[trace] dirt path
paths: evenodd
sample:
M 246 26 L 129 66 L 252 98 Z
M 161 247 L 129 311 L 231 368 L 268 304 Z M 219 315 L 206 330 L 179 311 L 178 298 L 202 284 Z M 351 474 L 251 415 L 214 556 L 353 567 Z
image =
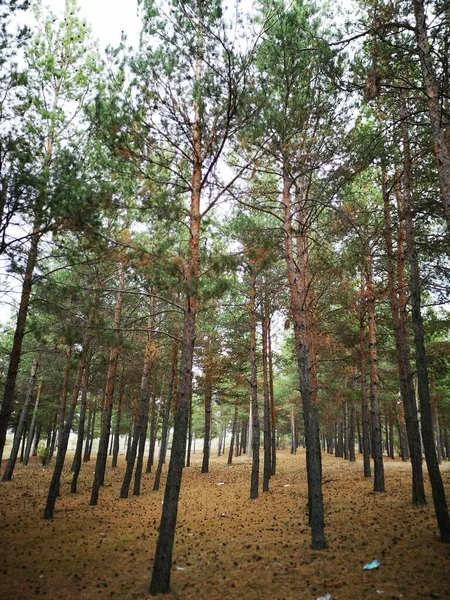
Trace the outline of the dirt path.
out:
M 250 465 L 245 458 L 237 458 L 232 468 L 228 468 L 224 457 L 212 459 L 210 474 L 200 474 L 201 457 L 195 458 L 191 468 L 185 469 L 174 558 L 171 599 L 312 600 L 327 593 L 335 600 L 450 598 L 450 548 L 439 542 L 432 507 L 417 509 L 410 505 L 410 467 L 398 461 L 385 461 L 387 494 L 373 494 L 371 481 L 363 479 L 361 459 L 355 465 L 324 454 L 324 488 L 328 549 L 321 552 L 311 551 L 306 509 L 305 457 L 301 450 L 295 457 L 284 451 L 279 454 L 277 475 L 271 480 L 271 491 L 254 501 L 249 500 Z M 118 470 L 108 469 L 105 488 L 101 490 L 99 506 L 88 506 L 94 464 L 83 465 L 78 495 L 72 497 L 69 492 L 70 475 L 67 471 L 53 521 L 47 522 L 41 518 L 51 471 L 34 465 L 17 467 L 14 481 L 0 484 L 0 599 L 27 600 L 45 598 L 52 600 L 142 600 L 150 597 L 147 592 L 163 493 L 152 493 L 153 474 L 143 476 L 141 497 L 118 500 L 124 466 L 123 458 Z M 374 558 L 381 562 L 380 569 L 365 572 L 361 567 Z M 450 466 L 449 462 L 443 466 L 446 489 L 450 499 Z

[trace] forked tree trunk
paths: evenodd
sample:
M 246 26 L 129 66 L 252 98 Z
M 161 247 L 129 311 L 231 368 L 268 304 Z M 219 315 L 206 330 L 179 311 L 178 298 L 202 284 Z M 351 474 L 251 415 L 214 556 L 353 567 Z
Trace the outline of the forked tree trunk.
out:
M 25 428 L 30 402 L 31 402 L 38 364 L 37 358 L 35 359 L 32 364 L 28 386 L 24 401 L 24 403 L 16 430 L 10 455 L 5 470 L 3 474 L 2 481 L 9 481 L 11 480 L 15 465 L 19 451 L 20 445 Z
M 38 249 L 38 245 L 41 235 L 40 229 L 41 225 L 40 220 L 36 218 L 30 240 L 30 248 L 28 254 L 23 283 L 12 348 L 10 355 L 8 369 L 4 386 L 4 391 L 3 400 L 0 411 L 0 468 L 1 465 L 10 416 L 12 411 L 17 376 L 21 355 L 22 345 L 26 324 L 33 282 L 33 274 L 37 258 Z

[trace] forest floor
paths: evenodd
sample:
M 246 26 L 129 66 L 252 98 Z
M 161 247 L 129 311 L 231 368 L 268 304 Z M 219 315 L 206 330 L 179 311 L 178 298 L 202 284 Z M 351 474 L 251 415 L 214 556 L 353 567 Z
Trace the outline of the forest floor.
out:
M 307 494 L 304 450 L 294 456 L 283 450 L 279 453 L 277 475 L 271 479 L 270 491 L 254 501 L 249 500 L 250 462 L 244 457 L 235 458 L 231 469 L 226 466 L 226 457 L 212 457 L 210 474 L 200 474 L 201 455 L 194 456 L 193 465 L 184 470 L 172 575 L 172 592 L 166 599 L 199 600 L 267 599 L 274 600 L 313 600 L 328 593 L 335 600 L 345 600 L 450 598 L 450 548 L 439 541 L 432 503 L 419 509 L 410 505 L 410 465 L 385 459 L 386 493 L 372 493 L 372 481 L 363 478 L 361 456 L 355 464 L 327 455 L 323 455 L 324 491 L 328 548 L 323 551 L 311 551 L 306 509 Z M 106 487 L 101 489 L 99 506 L 88 506 L 94 463 L 83 464 L 77 495 L 70 495 L 70 477 L 68 461 L 53 521 L 44 521 L 42 517 L 51 471 L 32 462 L 28 467 L 17 465 L 12 483 L 0 483 L 0 599 L 5 600 L 27 600 L 45 598 L 52 600 L 144 600 L 149 598 L 148 590 L 163 492 L 152 493 L 153 474 L 143 475 L 141 496 L 118 500 L 124 465 L 123 456 L 118 469 L 107 468 Z M 450 465 L 448 461 L 441 466 L 447 493 L 450 500 Z M 365 571 L 362 567 L 376 557 L 381 564 L 377 570 Z

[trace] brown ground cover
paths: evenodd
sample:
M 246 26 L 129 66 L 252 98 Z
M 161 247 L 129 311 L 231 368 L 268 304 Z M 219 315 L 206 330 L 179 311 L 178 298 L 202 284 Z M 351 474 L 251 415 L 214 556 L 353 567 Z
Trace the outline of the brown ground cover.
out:
M 313 600 L 328 593 L 336 600 L 450 598 L 450 548 L 439 542 L 432 505 L 419 509 L 410 506 L 410 466 L 399 461 L 385 460 L 387 494 L 373 494 L 371 481 L 363 479 L 361 458 L 355 465 L 324 454 L 324 488 L 328 549 L 320 552 L 311 550 L 306 510 L 305 456 L 302 450 L 294 457 L 284 450 L 279 454 L 277 475 L 271 480 L 271 490 L 254 501 L 249 500 L 250 463 L 240 456 L 229 469 L 224 457 L 211 459 L 211 473 L 200 474 L 201 456 L 194 457 L 193 466 L 184 471 L 173 567 L 171 599 L 213 600 L 228 599 Z M 123 457 L 119 469 L 107 469 L 106 487 L 101 490 L 99 506 L 88 506 L 94 463 L 84 464 L 77 495 L 70 495 L 68 463 L 53 522 L 41 519 L 51 471 L 32 463 L 27 467 L 17 466 L 13 482 L 0 484 L 0 599 L 26 600 L 45 598 L 52 600 L 140 600 L 149 598 L 148 587 L 163 493 L 152 493 L 153 474 L 143 476 L 141 497 L 118 500 L 124 466 Z M 447 491 L 450 498 L 450 463 L 441 466 Z M 382 564 L 378 570 L 364 571 L 362 566 L 376 557 Z

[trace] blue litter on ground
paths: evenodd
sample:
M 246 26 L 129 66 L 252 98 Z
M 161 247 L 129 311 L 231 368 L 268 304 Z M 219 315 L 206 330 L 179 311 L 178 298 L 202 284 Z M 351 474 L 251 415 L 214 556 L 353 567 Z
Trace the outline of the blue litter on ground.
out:
M 379 561 L 375 559 L 374 558 L 371 562 L 365 565 L 364 565 L 363 569 L 366 570 L 372 570 L 378 568 L 380 565 Z

